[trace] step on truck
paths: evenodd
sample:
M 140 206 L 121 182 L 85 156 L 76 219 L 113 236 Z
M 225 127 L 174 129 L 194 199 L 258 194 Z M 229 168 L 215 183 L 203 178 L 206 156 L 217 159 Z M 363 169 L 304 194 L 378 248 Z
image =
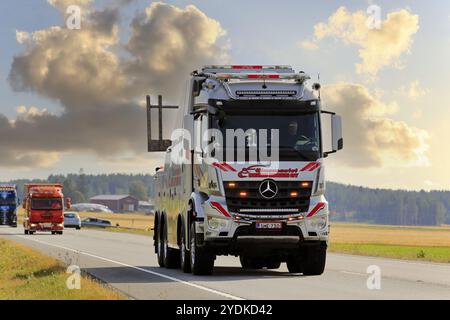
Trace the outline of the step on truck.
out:
M 329 232 L 329 208 L 325 195 L 325 158 L 343 148 L 341 117 L 332 112 L 322 110 L 320 95 L 320 84 L 316 83 L 309 88 L 305 84 L 311 78 L 304 72 L 296 73 L 290 66 L 208 66 L 199 71 L 193 72 L 185 104 L 182 128 L 173 133 L 170 141 L 149 142 L 149 151 L 162 151 L 162 146 L 171 145 L 166 151 L 164 166 L 157 168 L 154 179 L 156 188 L 155 203 L 154 243 L 159 265 L 168 268 L 178 268 L 196 275 L 212 275 L 216 257 L 223 255 L 237 256 L 244 269 L 277 269 L 285 262 L 289 271 L 306 275 L 319 275 L 324 272 Z
M 0 185 L 0 225 L 4 225 L 16 228 L 17 226 L 17 211 L 20 201 L 18 197 L 17 188 L 15 185 Z
M 38 232 L 50 232 L 54 235 L 62 235 L 64 230 L 64 210 L 70 208 L 71 204 L 70 198 L 64 199 L 63 190 L 63 186 L 60 184 L 27 184 L 24 188 L 23 207 L 25 211 L 23 224 L 25 235 L 32 235 Z

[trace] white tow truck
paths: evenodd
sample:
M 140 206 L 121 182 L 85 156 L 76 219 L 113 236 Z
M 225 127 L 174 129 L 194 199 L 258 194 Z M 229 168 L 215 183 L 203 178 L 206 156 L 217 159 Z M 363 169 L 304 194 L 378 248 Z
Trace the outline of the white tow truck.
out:
M 329 210 L 325 196 L 324 158 L 343 148 L 341 116 L 322 110 L 319 84 L 314 84 L 310 90 L 305 85 L 310 78 L 305 72 L 296 73 L 290 66 L 231 66 L 208 66 L 192 74 L 186 104 L 182 107 L 184 115 L 181 133 L 173 135 L 171 145 L 167 150 L 164 166 L 156 169 L 155 180 L 156 187 L 154 237 L 155 250 L 161 267 L 176 268 L 198 275 L 212 274 L 216 257 L 222 255 L 239 256 L 242 267 L 248 269 L 277 269 L 286 261 L 289 272 L 307 275 L 319 275 L 324 272 L 329 231 Z M 329 132 L 329 150 L 324 150 L 324 131 Z M 329 128 L 321 128 L 326 116 Z M 168 146 L 167 141 L 160 141 L 159 146 Z

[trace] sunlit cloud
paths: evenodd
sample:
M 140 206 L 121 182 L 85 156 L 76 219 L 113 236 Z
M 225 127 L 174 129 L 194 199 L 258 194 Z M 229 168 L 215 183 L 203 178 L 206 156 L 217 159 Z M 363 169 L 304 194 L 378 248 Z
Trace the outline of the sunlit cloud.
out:
M 327 38 L 331 38 L 340 40 L 347 45 L 354 45 L 360 48 L 358 51 L 361 62 L 356 64 L 356 71 L 360 74 L 366 74 L 374 76 L 384 67 L 389 66 L 397 67 L 401 66 L 401 57 L 410 51 L 413 40 L 413 36 L 419 31 L 419 17 L 404 9 L 389 13 L 384 21 L 381 21 L 381 29 L 369 28 L 367 24 L 368 18 L 364 11 L 349 12 L 345 7 L 341 7 L 329 17 L 327 22 L 322 22 L 314 26 L 314 34 L 312 39 L 303 41 L 303 48 L 316 50 L 320 42 Z

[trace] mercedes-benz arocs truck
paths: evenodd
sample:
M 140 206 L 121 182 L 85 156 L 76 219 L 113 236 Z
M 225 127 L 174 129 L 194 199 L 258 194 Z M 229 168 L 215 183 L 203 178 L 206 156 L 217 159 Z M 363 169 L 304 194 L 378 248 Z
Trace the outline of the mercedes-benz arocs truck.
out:
M 32 235 L 37 232 L 50 232 L 54 235 L 58 234 L 62 236 L 64 229 L 64 209 L 70 209 L 71 204 L 70 198 L 64 199 L 63 190 L 63 186 L 60 184 L 27 184 L 25 187 L 23 203 L 23 207 L 25 211 L 23 224 L 24 228 L 24 233 L 27 235 Z
M 17 187 L 14 185 L 0 185 L 0 225 L 5 225 L 13 227 L 17 227 L 17 211 L 19 204 L 19 200 L 17 191 Z
M 341 116 L 322 110 L 319 84 L 314 84 L 310 90 L 304 83 L 311 78 L 303 72 L 297 73 L 289 66 L 208 66 L 192 74 L 184 111 L 183 128 L 172 135 L 172 145 L 167 149 L 164 167 L 157 168 L 155 176 L 156 193 L 155 204 L 154 244 L 159 264 L 169 268 L 181 267 L 183 271 L 199 275 L 212 274 L 216 256 L 229 255 L 239 257 L 243 269 L 276 269 L 286 262 L 289 272 L 317 275 L 324 273 L 329 232 L 329 209 L 325 195 L 325 158 L 343 148 Z M 324 142 L 325 132 L 329 135 L 328 151 Z

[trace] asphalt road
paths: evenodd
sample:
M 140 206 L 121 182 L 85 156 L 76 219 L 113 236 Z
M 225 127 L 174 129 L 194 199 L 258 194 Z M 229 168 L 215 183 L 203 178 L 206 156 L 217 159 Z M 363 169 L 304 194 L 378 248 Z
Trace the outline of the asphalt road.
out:
M 278 270 L 245 271 L 240 268 L 239 259 L 232 257 L 219 257 L 216 261 L 215 275 L 206 277 L 197 277 L 183 273 L 179 270 L 170 270 L 159 268 L 153 250 L 151 237 L 89 230 L 74 231 L 68 229 L 63 236 L 53 236 L 46 234 L 39 234 L 32 236 L 24 236 L 22 228 L 14 229 L 0 226 L 0 237 L 19 242 L 72 265 L 76 265 L 96 277 L 108 283 L 135 299 L 186 299 L 193 300 L 214 299 L 288 300 L 341 299 L 450 299 L 450 264 L 441 264 L 403 261 L 390 259 L 365 257 L 336 254 L 329 254 L 325 275 L 314 277 L 288 274 L 285 264 Z M 368 275 L 366 270 L 370 266 L 378 266 L 381 273 L 381 290 L 370 290 L 367 286 Z

